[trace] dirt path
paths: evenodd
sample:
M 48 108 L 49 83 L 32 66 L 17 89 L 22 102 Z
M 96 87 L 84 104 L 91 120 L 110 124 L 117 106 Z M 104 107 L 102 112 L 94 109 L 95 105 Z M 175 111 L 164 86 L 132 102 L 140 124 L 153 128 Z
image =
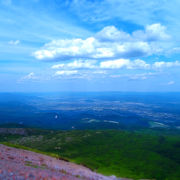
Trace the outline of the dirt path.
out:
M 10 147 L 3 145 L 0 144 L 0 180 L 77 180 L 81 179 L 86 180 L 118 180 L 116 179 L 122 180 L 122 179 L 114 177 L 114 176 L 109 177 L 98 174 L 92 171 L 87 168 L 80 165 L 75 164 L 54 158 L 44 155 L 29 151 Z

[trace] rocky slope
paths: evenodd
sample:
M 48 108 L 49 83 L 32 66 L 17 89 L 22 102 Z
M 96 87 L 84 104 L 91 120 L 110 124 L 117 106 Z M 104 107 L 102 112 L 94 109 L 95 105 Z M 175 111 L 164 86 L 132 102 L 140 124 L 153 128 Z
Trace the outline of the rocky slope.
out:
M 37 153 L 25 150 L 13 148 L 0 144 L 0 180 L 74 180 L 78 179 L 89 180 L 118 180 L 116 179 L 122 180 L 122 179 L 112 176 L 108 177 L 94 172 L 87 168 L 80 165 L 75 164 L 61 160 Z
M 22 128 L 0 128 L 0 134 L 9 134 L 16 135 L 14 134 L 19 135 L 27 135 L 28 133 L 26 129 Z

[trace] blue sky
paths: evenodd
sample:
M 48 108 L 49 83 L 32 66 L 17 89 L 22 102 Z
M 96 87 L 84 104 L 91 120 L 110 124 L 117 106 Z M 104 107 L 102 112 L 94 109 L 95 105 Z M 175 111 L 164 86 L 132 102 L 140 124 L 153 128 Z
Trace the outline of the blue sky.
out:
M 165 0 L 153 0 L 149 1 L 145 0 L 82 0 L 30 0 L 26 1 L 18 0 L 0 0 L 0 91 L 23 92 L 52 91 L 180 91 L 180 35 L 179 31 L 180 27 L 180 1 L 176 0 L 171 1 Z

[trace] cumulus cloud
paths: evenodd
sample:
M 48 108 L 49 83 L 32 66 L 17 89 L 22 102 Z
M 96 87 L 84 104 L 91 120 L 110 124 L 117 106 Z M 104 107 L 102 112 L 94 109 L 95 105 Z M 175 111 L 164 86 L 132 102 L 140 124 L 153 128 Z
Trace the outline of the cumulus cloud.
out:
M 149 69 L 151 65 L 146 63 L 146 62 L 140 59 L 135 59 L 137 60 L 132 61 L 128 59 L 119 59 L 115 60 L 101 61 L 99 62 L 91 60 L 76 60 L 69 63 L 65 63 L 53 65 L 51 68 L 54 69 L 119 69 L 123 68 L 130 69 Z
M 126 41 L 130 41 L 131 39 L 131 38 L 130 34 L 127 33 L 119 30 L 114 26 L 106 26 L 108 27 L 104 27 L 100 32 L 96 33 L 95 37 L 101 41 L 123 41 L 121 42 Z
M 100 68 L 115 69 L 125 68 L 130 69 L 148 69 L 150 68 L 150 64 L 148 64 L 144 61 L 139 59 L 132 61 L 131 61 L 128 59 L 117 59 L 119 60 L 104 61 L 100 63 Z
M 67 76 L 71 75 L 78 74 L 78 71 L 76 70 L 64 70 L 62 71 L 58 71 L 54 74 L 57 76 Z
M 56 76 L 60 77 L 77 78 L 88 78 L 99 77 L 103 78 L 105 77 L 118 78 L 125 77 L 131 80 L 144 80 L 150 77 L 152 77 L 159 73 L 163 70 L 167 68 L 179 67 L 180 66 L 180 62 L 178 61 L 171 62 L 159 61 L 152 63 L 148 63 L 140 59 L 133 60 L 127 59 L 118 59 L 116 60 L 96 61 L 92 63 L 91 61 L 87 60 L 87 62 L 83 60 L 76 60 L 68 63 L 53 65 L 51 68 L 56 70 L 55 75 Z M 138 74 L 137 75 L 137 70 L 145 71 L 144 73 Z M 128 72 L 131 74 L 123 74 L 124 70 L 125 69 L 127 73 Z
M 16 45 L 20 44 L 20 40 L 16 40 L 14 41 L 12 40 L 8 42 L 10 45 Z
M 170 39 L 170 34 L 169 36 L 166 32 L 166 27 L 161 25 L 162 24 L 157 23 L 157 24 L 148 25 L 146 26 L 144 31 L 141 30 L 133 32 L 133 38 L 138 39 L 139 39 L 150 42 L 151 41 L 164 41 Z
M 180 67 L 180 62 L 178 61 L 167 62 L 165 61 L 159 61 L 152 63 L 147 63 L 146 61 L 139 59 L 132 60 L 128 59 L 118 59 L 114 60 L 99 61 L 87 60 L 76 60 L 66 63 L 57 64 L 52 66 L 51 68 L 57 70 L 55 69 L 61 70 L 60 72 L 67 75 L 68 73 L 69 72 L 76 72 L 72 70 L 80 70 L 78 71 L 86 70 L 91 70 L 92 73 L 100 74 L 104 74 L 108 70 L 117 70 L 121 69 L 134 70 L 155 70 L 157 71 L 162 70 L 167 68 Z M 63 71 L 67 71 L 67 74 L 65 72 Z M 89 71 L 87 72 L 90 73 Z
M 110 69 L 108 68 L 115 69 L 124 67 L 128 67 L 130 63 L 130 60 L 126 59 L 121 59 L 117 60 L 114 60 L 101 62 L 100 64 L 100 68 L 105 68 Z
M 99 32 L 94 35 L 93 37 L 89 37 L 85 39 L 75 38 L 77 39 L 64 39 L 54 40 L 49 43 L 45 44 L 41 49 L 33 53 L 35 57 L 40 60 L 57 60 L 61 61 L 63 60 L 82 59 L 86 59 L 93 60 L 91 59 L 102 60 L 125 58 L 138 57 L 146 56 L 159 53 L 159 52 L 163 51 L 162 43 L 159 47 L 158 45 L 159 41 L 166 40 L 169 38 L 169 35 L 165 33 L 166 28 L 160 24 L 153 24 L 145 27 L 145 29 L 143 30 L 136 31 L 131 34 L 118 30 L 115 26 L 108 26 L 104 28 Z
M 146 42 L 153 41 L 162 41 L 167 40 L 171 37 L 166 33 L 166 27 L 161 25 L 162 24 L 156 23 L 158 24 L 147 25 L 144 30 L 138 30 L 133 32 L 132 35 L 129 34 L 123 31 L 117 29 L 116 27 L 112 26 L 108 26 L 104 28 L 94 36 L 101 41 L 121 41 L 119 42 L 127 41 L 131 42 L 136 41 L 148 41 Z
M 178 61 L 167 62 L 165 61 L 158 61 L 151 64 L 152 63 L 148 63 L 140 59 L 137 59 L 133 61 L 128 59 L 120 59 L 116 60 L 104 61 L 101 62 L 99 67 L 101 68 L 110 69 L 119 69 L 123 68 L 130 69 L 145 69 L 143 70 L 152 69 L 156 70 L 160 69 L 176 67 L 180 67 L 180 62 Z

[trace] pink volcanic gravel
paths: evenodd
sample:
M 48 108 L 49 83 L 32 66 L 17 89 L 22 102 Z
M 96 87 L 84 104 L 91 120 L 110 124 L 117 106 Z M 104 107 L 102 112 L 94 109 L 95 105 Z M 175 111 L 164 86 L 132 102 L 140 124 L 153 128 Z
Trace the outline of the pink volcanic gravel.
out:
M 118 180 L 116 179 L 122 180 L 122 179 L 112 176 L 108 177 L 94 172 L 87 168 L 83 166 L 75 164 L 54 158 L 41 154 L 25 150 L 19 149 L 14 148 L 3 145 L 0 144 L 0 180 L 74 180 L 78 179 L 91 180 Z

